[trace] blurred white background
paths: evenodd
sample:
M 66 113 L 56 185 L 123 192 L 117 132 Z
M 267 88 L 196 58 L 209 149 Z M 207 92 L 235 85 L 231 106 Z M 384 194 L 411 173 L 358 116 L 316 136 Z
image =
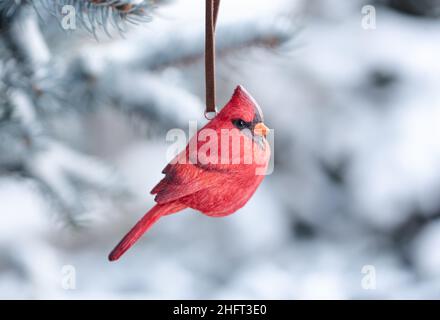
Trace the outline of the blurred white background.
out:
M 98 27 L 98 41 L 83 27 L 68 32 L 59 28 L 53 18 L 37 18 L 22 8 L 1 23 L 0 153 L 0 298 L 115 299 L 210 299 L 214 298 L 273 299 L 440 298 L 440 62 L 440 38 L 439 4 L 434 1 L 350 1 L 322 0 L 222 1 L 218 23 L 218 101 L 221 106 L 228 101 L 237 83 L 246 87 L 264 109 L 266 123 L 275 130 L 275 169 L 244 208 L 227 218 L 213 219 L 190 210 L 161 219 L 118 263 L 107 262 L 107 254 L 137 219 L 154 204 L 149 191 L 162 176 L 167 146 L 165 132 L 174 126 L 187 130 L 189 119 L 203 121 L 204 78 L 203 55 L 204 9 L 197 0 L 159 2 L 151 22 L 128 26 L 123 38 L 113 30 L 111 39 Z M 362 6 L 372 4 L 376 11 L 375 29 L 362 28 Z M 25 39 L 26 33 L 13 37 L 15 25 L 39 33 L 42 38 Z

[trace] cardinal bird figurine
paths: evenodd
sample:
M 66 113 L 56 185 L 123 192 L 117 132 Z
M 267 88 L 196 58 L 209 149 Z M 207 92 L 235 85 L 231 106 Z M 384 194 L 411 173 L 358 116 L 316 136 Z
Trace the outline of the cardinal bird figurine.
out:
M 163 216 L 175 213 L 186 208 L 191 208 L 213 217 L 222 217 L 233 213 L 245 205 L 262 181 L 270 160 L 270 147 L 266 139 L 269 129 L 264 125 L 262 111 L 256 102 L 243 87 L 237 86 L 231 99 L 221 111 L 192 137 L 185 150 L 178 154 L 163 170 L 165 177 L 152 189 L 151 194 L 155 194 L 156 205 L 142 217 L 113 250 L 108 257 L 110 261 L 117 260 L 156 222 Z M 222 141 L 214 145 L 212 140 Z M 226 137 L 228 144 L 221 140 Z M 217 150 L 212 150 L 213 144 Z

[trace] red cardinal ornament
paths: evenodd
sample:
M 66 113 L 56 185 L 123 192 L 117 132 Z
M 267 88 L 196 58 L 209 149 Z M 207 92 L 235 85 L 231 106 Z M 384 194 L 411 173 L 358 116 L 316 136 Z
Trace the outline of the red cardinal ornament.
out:
M 266 139 L 269 130 L 263 123 L 263 114 L 257 103 L 243 87 L 237 86 L 231 99 L 215 118 L 198 131 L 190 141 L 186 148 L 169 163 L 162 172 L 166 175 L 150 192 L 155 195 L 156 205 L 142 217 L 113 250 L 108 257 L 110 261 L 116 260 L 136 242 L 151 226 L 163 216 L 178 212 L 186 208 L 191 208 L 213 217 L 225 216 L 233 213 L 245 205 L 262 181 L 270 160 L 270 147 Z

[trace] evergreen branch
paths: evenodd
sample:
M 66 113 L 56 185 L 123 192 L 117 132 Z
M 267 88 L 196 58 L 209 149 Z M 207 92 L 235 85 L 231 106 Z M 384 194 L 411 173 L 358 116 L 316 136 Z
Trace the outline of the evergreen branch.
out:
M 157 69 L 172 65 L 177 65 L 195 61 L 203 57 L 204 51 L 204 30 L 187 24 L 165 26 L 158 23 L 151 25 L 151 29 L 134 34 L 129 41 L 120 40 L 99 48 L 94 48 L 90 55 L 99 60 L 111 59 L 113 63 L 130 67 L 141 67 L 147 69 Z M 275 48 L 287 43 L 293 38 L 296 30 L 292 23 L 288 20 L 280 17 L 276 19 L 252 19 L 228 22 L 218 25 L 216 33 L 216 51 L 220 54 L 228 54 L 249 47 L 262 47 Z M 122 51 L 126 55 L 121 55 Z
M 107 26 L 111 25 L 122 33 L 123 30 L 123 23 L 127 22 L 135 24 L 150 21 L 152 12 L 156 6 L 153 0 L 4 0 L 0 2 L 0 18 L 7 19 L 13 16 L 22 6 L 29 5 L 33 6 L 37 12 L 42 13 L 45 11 L 54 16 L 61 23 L 66 13 L 63 8 L 74 9 L 75 18 L 83 28 L 94 34 L 99 27 L 109 34 Z
M 177 86 L 171 84 L 157 76 L 145 72 L 119 71 L 110 70 L 101 79 L 100 85 L 106 96 L 110 97 L 113 103 L 117 107 L 128 113 L 134 113 L 161 125 L 162 129 L 169 129 L 177 126 L 179 127 L 186 126 L 189 120 L 200 120 L 202 113 L 203 105 L 200 99 L 193 94 Z
M 50 51 L 42 34 L 39 26 L 37 14 L 28 6 L 22 6 L 15 11 L 13 16 L 9 17 L 7 25 L 5 27 L 5 39 L 9 49 L 12 53 L 13 57 L 22 63 L 26 64 L 25 68 L 27 72 L 35 72 L 48 63 L 51 57 Z

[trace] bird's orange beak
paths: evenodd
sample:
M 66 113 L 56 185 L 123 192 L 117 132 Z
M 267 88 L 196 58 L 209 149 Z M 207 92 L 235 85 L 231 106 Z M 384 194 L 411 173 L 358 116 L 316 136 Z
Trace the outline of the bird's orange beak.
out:
M 266 137 L 269 134 L 270 130 L 264 123 L 260 122 L 256 124 L 254 128 L 254 134 L 257 135 Z

